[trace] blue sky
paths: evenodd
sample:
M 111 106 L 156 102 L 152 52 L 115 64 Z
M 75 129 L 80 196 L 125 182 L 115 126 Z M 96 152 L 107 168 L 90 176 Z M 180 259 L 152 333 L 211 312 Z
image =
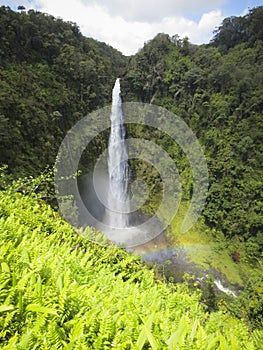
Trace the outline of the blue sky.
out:
M 246 9 L 255 7 L 259 6 L 263 6 L 263 0 L 262 1 L 258 0 L 230 0 L 226 1 L 222 1 L 222 5 L 218 7 L 221 9 L 223 17 L 236 16 L 240 16 Z M 202 12 L 196 14 L 189 12 L 188 17 L 186 13 L 187 17 L 195 20 L 199 20 L 202 14 Z
M 238 15 L 243 12 L 243 10 L 247 8 L 251 8 L 263 5 L 263 1 L 257 0 L 233 0 L 231 1 L 226 1 L 222 8 L 224 17 L 225 16 Z
M 197 44 L 209 42 L 212 38 L 214 29 L 220 25 L 225 17 L 244 15 L 251 8 L 263 5 L 263 1 L 255 0 L 137 0 L 72 0 L 68 1 L 60 0 L 9 0 L 5 1 L 0 1 L 0 5 L 10 6 L 15 11 L 19 5 L 23 5 L 27 10 L 34 9 L 62 18 L 67 21 L 75 22 L 80 28 L 81 32 L 85 35 L 107 43 L 118 49 L 127 55 L 136 53 L 142 47 L 144 43 L 152 38 L 158 33 L 163 32 L 172 35 L 177 34 L 181 37 L 189 37 L 190 41 Z

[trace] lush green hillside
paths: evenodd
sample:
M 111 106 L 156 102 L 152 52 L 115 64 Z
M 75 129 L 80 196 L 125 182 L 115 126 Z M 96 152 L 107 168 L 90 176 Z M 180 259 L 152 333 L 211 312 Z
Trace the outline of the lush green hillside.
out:
M 193 46 L 187 39 L 181 39 L 177 36 L 171 37 L 165 34 L 160 34 L 146 44 L 138 54 L 131 58 L 125 74 L 123 83 L 125 100 L 137 100 L 162 106 L 182 117 L 196 134 L 204 148 L 209 168 L 210 184 L 207 203 L 204 213 L 206 223 L 220 230 L 229 238 L 238 235 L 259 245 L 256 253 L 260 255 L 263 249 L 262 220 L 263 209 L 262 190 L 262 151 L 263 120 L 262 116 L 263 104 L 263 38 L 262 33 L 263 7 L 253 9 L 246 17 L 226 19 L 218 31 L 212 43 L 208 45 Z M 178 151 L 174 151 L 174 156 L 185 179 L 189 178 L 190 168 L 187 172 L 185 161 Z M 152 133 L 153 140 L 157 142 L 160 136 Z M 242 28 L 237 24 L 242 22 Z
M 0 146 L 1 162 L 9 165 L 9 169 L 14 173 L 35 175 L 45 168 L 46 164 L 53 164 L 60 144 L 68 129 L 89 112 L 110 102 L 112 85 L 125 64 L 125 58 L 116 50 L 104 44 L 82 36 L 76 24 L 64 22 L 51 16 L 32 10 L 25 12 L 17 13 L 2 5 L 0 9 L 0 128 L 1 142 Z
M 0 194 L 0 347 L 4 349 L 149 349 L 260 349 L 263 342 L 262 330 L 263 291 L 262 286 L 263 221 L 262 181 L 263 39 L 262 35 L 263 7 L 252 9 L 247 16 L 225 19 L 210 45 L 193 45 L 186 39 L 160 34 L 144 46 L 138 54 L 128 58 L 107 45 L 82 36 L 76 24 L 66 22 L 36 11 L 17 13 L 5 7 L 0 8 L 0 165 L 7 164 L 9 175 L 2 175 L 4 168 L 0 168 L 0 190 L 11 185 L 12 190 Z M 178 227 L 189 204 L 193 188 L 192 174 L 189 162 L 183 151 L 166 136 L 154 129 L 132 125 L 127 126 L 127 135 L 150 140 L 162 146 L 176 162 L 183 185 L 183 201 L 178 215 L 169 229 L 170 238 L 183 246 L 189 245 L 189 255 L 192 261 L 205 267 L 211 266 L 227 276 L 234 283 L 243 284 L 245 291 L 233 302 L 222 300 L 216 306 L 220 311 L 208 313 L 207 308 L 199 299 L 208 304 L 214 289 L 208 286 L 203 293 L 194 286 L 180 285 L 168 285 L 155 279 L 153 271 L 146 268 L 139 259 L 112 245 L 97 242 L 98 233 L 88 229 L 82 238 L 39 198 L 53 204 L 53 178 L 44 174 L 34 179 L 47 165 L 52 167 L 61 141 L 71 126 L 89 112 L 110 103 L 112 87 L 116 76 L 120 76 L 124 101 L 141 101 L 162 106 L 182 117 L 195 133 L 203 147 L 207 159 L 210 179 L 208 197 L 203 216 L 193 229 L 183 236 L 178 233 Z M 130 160 L 133 172 L 149 185 L 150 197 L 143 209 L 146 213 L 154 212 L 159 202 L 162 187 L 157 171 L 145 163 Z M 83 155 L 81 167 L 95 161 L 107 144 L 108 136 L 107 131 L 97 137 Z M 26 174 L 34 176 L 12 184 L 13 178 Z M 42 194 L 37 198 L 25 195 L 36 191 Z M 192 244 L 199 248 L 190 252 Z
M 112 48 L 102 43 L 83 37 L 75 23 L 67 23 L 48 15 L 31 10 L 27 12 L 17 13 L 5 7 L 0 7 L 0 108 L 1 164 L 7 164 L 13 174 L 37 174 L 48 165 L 53 165 L 60 143 L 67 130 L 89 111 L 96 109 L 110 102 L 112 85 L 116 76 L 122 75 L 122 86 L 124 101 L 136 100 L 160 105 L 182 117 L 196 134 L 204 148 L 209 167 L 210 185 L 204 216 L 207 224 L 220 230 L 228 237 L 240 236 L 258 246 L 255 253 L 261 255 L 263 242 L 262 227 L 262 146 L 263 64 L 262 7 L 255 8 L 245 17 L 234 17 L 224 20 L 210 45 L 193 46 L 187 39 L 161 34 L 145 45 L 141 51 L 128 59 Z M 163 142 L 175 158 L 185 186 L 184 200 L 190 200 L 192 185 L 191 170 L 181 151 Z M 160 134 L 140 128 L 129 132 L 159 143 Z M 160 191 L 158 182 L 148 169 L 145 175 L 155 197 Z M 103 142 L 103 148 L 95 142 L 87 156 L 94 159 L 98 156 L 99 149 L 105 148 L 105 141 L 100 138 L 96 142 Z
M 153 271 L 143 266 L 139 258 L 131 256 L 123 250 L 111 245 L 103 245 L 90 239 L 94 234 L 89 230 L 82 234 L 86 239 L 80 236 L 47 205 L 35 198 L 8 191 L 0 193 L 0 254 L 0 349 L 121 349 L 229 349 L 261 349 L 263 337 L 262 331 L 249 331 L 243 322 L 232 317 L 225 310 L 210 314 L 206 313 L 199 301 L 199 293 L 190 293 L 186 285 L 167 285 L 155 279 Z

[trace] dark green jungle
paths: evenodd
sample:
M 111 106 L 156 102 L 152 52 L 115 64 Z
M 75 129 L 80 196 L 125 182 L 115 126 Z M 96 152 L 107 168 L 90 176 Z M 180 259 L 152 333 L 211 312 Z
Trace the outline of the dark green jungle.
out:
M 125 56 L 107 44 L 83 36 L 76 24 L 33 10 L 16 12 L 3 5 L 0 9 L 0 288 L 0 349 L 203 349 L 241 350 L 246 349 L 263 349 L 263 169 L 263 6 L 250 9 L 246 16 L 225 18 L 209 44 L 195 45 L 187 39 L 161 33 L 145 44 L 135 55 Z M 96 110 L 111 104 L 113 84 L 118 76 L 121 80 L 122 102 L 141 102 L 160 106 L 182 118 L 198 138 L 206 157 L 209 174 L 209 187 L 206 203 L 201 217 L 188 234 L 181 235 L 178 228 L 192 197 L 193 182 L 190 164 L 180 147 L 158 130 L 134 125 L 127 126 L 127 135 L 152 141 L 165 149 L 174 160 L 181 177 L 183 193 L 179 215 L 168 228 L 167 235 L 171 245 L 186 246 L 198 245 L 198 250 L 187 250 L 189 261 L 207 270 L 207 266 L 217 270 L 237 288 L 239 294 L 235 298 L 215 291 L 214 278 L 211 274 L 202 287 L 192 274 L 186 274 L 180 282 L 175 282 L 164 273 L 160 266 L 144 261 L 141 257 L 111 243 L 103 235 L 92 228 L 73 228 L 59 216 L 53 182 L 53 168 L 60 145 L 67 133 L 79 120 Z M 156 170 L 144 162 L 130 160 L 134 174 L 146 182 L 149 188 L 149 199 L 141 209 L 146 216 L 154 213 L 160 202 L 162 185 Z M 83 154 L 79 167 L 80 174 L 87 172 L 107 146 L 109 132 L 106 131 L 95 138 Z

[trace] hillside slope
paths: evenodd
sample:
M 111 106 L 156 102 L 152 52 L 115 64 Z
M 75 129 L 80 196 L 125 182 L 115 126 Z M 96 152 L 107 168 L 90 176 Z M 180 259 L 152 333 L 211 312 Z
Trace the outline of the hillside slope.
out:
M 46 166 L 54 163 L 58 148 L 65 134 L 75 123 L 89 112 L 110 103 L 112 85 L 126 63 L 126 59 L 120 52 L 105 44 L 83 36 L 75 23 L 65 22 L 52 16 L 33 10 L 20 13 L 14 12 L 10 8 L 2 6 L 0 10 L 0 141 L 1 164 L 8 164 L 10 171 L 16 175 L 27 174 L 34 175 L 39 174 Z
M 0 345 L 2 349 L 111 349 L 210 349 L 261 349 L 263 333 L 259 331 L 250 332 L 242 322 L 230 316 L 227 312 L 205 313 L 196 293 L 191 294 L 185 285 L 167 285 L 155 279 L 152 271 L 143 266 L 139 259 L 112 245 L 106 246 L 80 236 L 49 207 L 35 198 L 9 192 L 0 192 L 0 250 L 1 254 L 0 267 Z M 92 236 L 92 232 L 88 231 L 84 234 Z
M 262 132 L 263 40 L 262 34 L 263 6 L 251 10 L 247 16 L 226 18 L 210 45 L 193 45 L 186 39 L 160 34 L 146 44 L 140 52 L 129 58 L 105 44 L 83 36 L 76 25 L 33 10 L 17 13 L 2 5 L 0 9 L 0 144 L 1 164 L 7 164 L 13 175 L 37 175 L 48 165 L 53 165 L 60 144 L 67 131 L 80 119 L 88 113 L 110 103 L 113 84 L 116 76 L 122 76 L 121 81 L 124 101 L 141 101 L 159 105 L 183 118 L 197 136 L 204 149 L 208 164 L 210 186 L 204 216 L 208 225 L 222 231 L 227 238 L 238 236 L 255 246 L 255 254 L 259 257 L 263 250 L 262 203 Z M 176 160 L 183 182 L 187 184 L 183 200 L 190 201 L 192 187 L 191 170 L 180 152 L 167 144 Z M 92 145 L 84 163 L 91 163 L 98 158 L 107 141 L 103 135 L 98 143 Z M 135 132 L 136 137 L 147 138 L 158 143 L 159 134 L 138 128 Z M 148 171 L 145 177 L 155 197 L 160 185 Z
M 262 174 L 263 98 L 263 38 L 262 34 L 263 6 L 250 10 L 249 15 L 239 18 L 232 17 L 223 21 L 211 45 L 193 45 L 186 39 L 181 39 L 177 36 L 170 37 L 165 34 L 160 34 L 146 44 L 138 54 L 131 58 L 123 79 L 124 101 L 140 101 L 159 105 L 178 115 L 189 125 L 203 146 L 209 169 L 209 190 L 204 215 L 207 224 L 211 227 L 215 227 L 224 233 L 226 237 L 242 236 L 243 239 L 259 244 L 256 253 L 258 257 L 263 250 L 262 219 L 263 215 Z M 191 178 L 191 171 L 180 153 L 168 143 L 167 151 L 174 157 L 183 179 Z M 191 196 L 191 180 L 188 180 L 187 192 L 185 198 L 186 202 Z M 155 136 L 151 130 L 154 142 L 159 142 L 160 135 Z M 146 133 L 144 129 L 139 136 L 143 138 Z M 151 179 L 145 178 L 148 183 Z

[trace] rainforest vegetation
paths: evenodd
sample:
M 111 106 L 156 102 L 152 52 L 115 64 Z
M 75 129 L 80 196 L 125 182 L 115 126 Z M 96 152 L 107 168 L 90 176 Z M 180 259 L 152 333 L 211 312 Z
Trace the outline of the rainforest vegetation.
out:
M 263 90 L 263 6 L 251 9 L 246 16 L 225 18 L 209 44 L 194 45 L 187 39 L 160 33 L 133 56 L 127 57 L 108 45 L 83 36 L 77 25 L 34 10 L 16 12 L 3 5 L 0 9 L 0 167 L 0 347 L 4 349 L 256 349 L 262 349 L 263 339 L 263 200 L 262 184 Z M 91 228 L 81 231 L 66 224 L 58 214 L 53 185 L 52 170 L 60 144 L 69 129 L 90 112 L 110 104 L 112 88 L 116 77 L 121 77 L 123 102 L 135 101 L 149 103 L 163 107 L 181 117 L 194 132 L 203 148 L 207 160 L 209 175 L 208 198 L 201 218 L 190 234 L 199 240 L 208 239 L 216 253 L 228 258 L 240 276 L 241 291 L 239 297 L 233 300 L 213 296 L 213 281 L 202 292 L 195 284 L 187 282 L 175 284 L 168 281 L 154 268 L 150 268 L 138 258 L 113 245 Z M 175 161 L 182 178 L 183 190 L 182 207 L 187 206 L 192 194 L 192 176 L 189 163 L 182 150 L 157 130 L 129 125 L 127 134 L 150 140 L 164 147 Z M 147 164 L 131 161 L 132 170 L 149 184 L 151 201 L 142 208 L 149 215 L 157 208 L 161 185 L 156 174 Z M 95 139 L 83 155 L 81 169 L 85 170 L 86 159 L 93 164 L 107 144 L 107 131 Z M 171 225 L 169 236 L 176 233 L 177 221 Z

